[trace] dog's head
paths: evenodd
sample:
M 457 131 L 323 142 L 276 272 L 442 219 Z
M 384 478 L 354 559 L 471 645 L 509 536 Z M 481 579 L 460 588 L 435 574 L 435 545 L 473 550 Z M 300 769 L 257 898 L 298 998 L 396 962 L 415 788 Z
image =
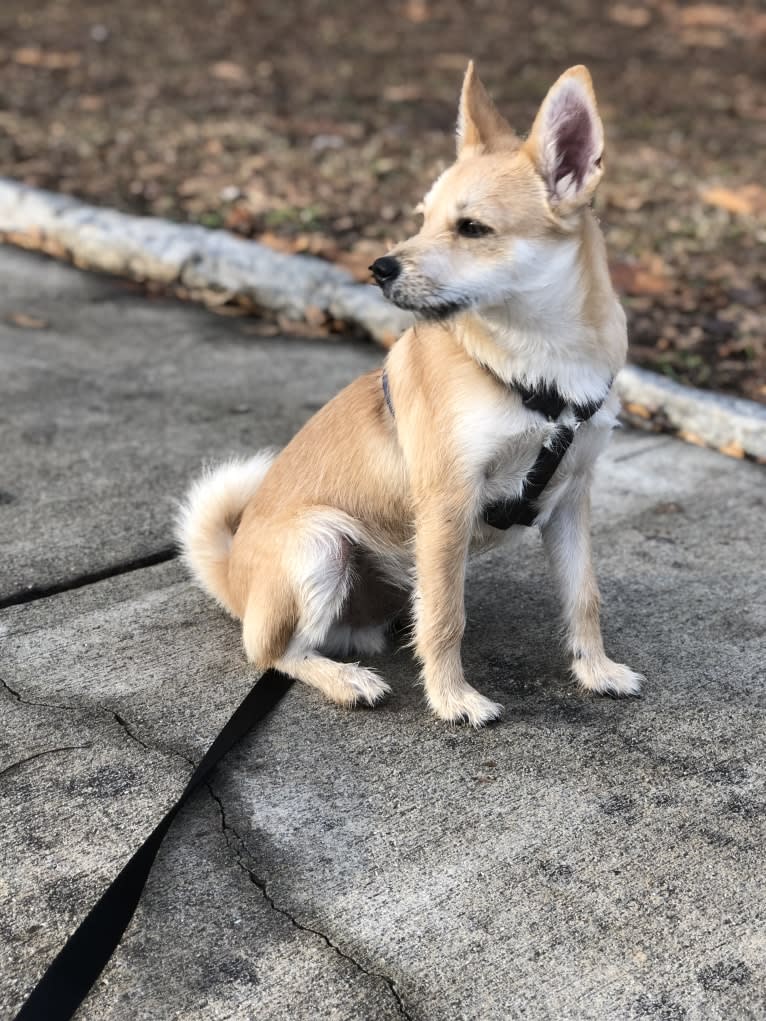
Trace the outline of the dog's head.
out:
M 582 210 L 588 205 L 602 174 L 603 131 L 588 70 L 582 66 L 570 68 L 554 84 L 543 101 L 527 140 L 521 141 L 495 107 L 470 63 L 465 76 L 458 115 L 458 152 L 456 162 L 437 179 L 420 206 L 425 220 L 418 234 L 400 244 L 369 267 L 387 297 L 399 306 L 432 317 L 441 317 L 462 309 L 500 304 L 535 285 L 551 253 L 551 242 L 572 236 Z

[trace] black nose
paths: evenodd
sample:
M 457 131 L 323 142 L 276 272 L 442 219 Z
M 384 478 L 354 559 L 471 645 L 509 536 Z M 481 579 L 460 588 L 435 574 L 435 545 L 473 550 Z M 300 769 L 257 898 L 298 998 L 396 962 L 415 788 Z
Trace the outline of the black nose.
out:
M 401 271 L 401 265 L 396 258 L 389 256 L 377 258 L 369 268 L 373 275 L 377 284 L 381 286 L 392 281 L 398 277 Z

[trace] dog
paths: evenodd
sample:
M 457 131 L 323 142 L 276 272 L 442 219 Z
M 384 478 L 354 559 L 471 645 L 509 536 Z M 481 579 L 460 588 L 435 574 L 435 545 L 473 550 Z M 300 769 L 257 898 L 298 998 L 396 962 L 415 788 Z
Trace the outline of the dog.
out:
M 607 657 L 600 628 L 600 596 L 590 556 L 590 492 L 594 463 L 607 444 L 620 406 L 612 384 L 627 355 L 626 318 L 610 281 L 604 241 L 590 204 L 603 172 L 603 131 L 589 72 L 581 65 L 564 72 L 546 94 L 527 139 L 518 138 L 489 97 L 470 62 L 459 103 L 456 162 L 435 181 L 420 207 L 424 220 L 418 233 L 372 263 L 371 272 L 387 298 L 417 318 L 387 354 L 385 365 L 358 378 L 313 416 L 284 449 L 226 463 L 209 471 L 192 486 L 180 513 L 177 537 L 194 579 L 242 624 L 245 655 L 259 669 L 274 667 L 344 705 L 377 703 L 390 689 L 377 672 L 345 658 L 381 653 L 392 622 L 407 607 L 428 703 L 439 718 L 480 727 L 497 718 L 503 709 L 467 683 L 461 661 L 466 563 L 470 553 L 496 545 L 521 531 L 496 518 L 496 508 L 520 508 L 539 529 L 561 598 L 572 673 L 588 693 L 637 695 L 643 676 Z M 548 485 L 524 503 L 538 459 L 552 457 L 564 432 L 570 442 Z

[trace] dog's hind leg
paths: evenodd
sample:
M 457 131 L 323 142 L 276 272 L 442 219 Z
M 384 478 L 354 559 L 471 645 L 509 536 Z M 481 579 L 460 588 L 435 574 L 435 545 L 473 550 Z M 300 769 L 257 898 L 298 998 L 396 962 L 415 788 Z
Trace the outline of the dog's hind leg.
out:
M 273 666 L 287 674 L 310 685 L 339 705 L 376 704 L 390 689 L 377 673 L 358 664 L 337 662 L 321 653 L 334 630 L 350 596 L 354 579 L 355 524 L 345 515 L 329 511 L 318 511 L 295 532 L 280 557 L 279 570 L 266 591 L 254 587 L 243 619 L 243 638 L 248 658 L 260 666 Z
M 357 663 L 340 663 L 313 651 L 301 652 L 299 648 L 291 648 L 274 665 L 283 672 L 316 688 L 332 701 L 340 705 L 351 706 L 358 704 L 374 705 L 390 692 L 390 687 L 376 672 Z

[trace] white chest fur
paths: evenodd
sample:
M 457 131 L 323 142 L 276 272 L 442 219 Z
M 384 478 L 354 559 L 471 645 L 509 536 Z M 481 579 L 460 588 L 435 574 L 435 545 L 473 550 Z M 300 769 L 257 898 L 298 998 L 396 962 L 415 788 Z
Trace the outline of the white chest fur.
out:
M 483 541 L 503 538 L 503 533 L 483 524 L 480 514 L 487 505 L 504 499 L 521 497 L 527 478 L 544 444 L 552 438 L 558 424 L 546 421 L 542 414 L 527 410 L 517 394 L 509 392 L 489 401 L 475 402 L 463 401 L 455 418 L 456 444 L 466 475 L 474 485 L 477 537 Z M 542 525 L 560 501 L 565 500 L 576 484 L 588 478 L 593 465 L 607 444 L 620 402 L 611 392 L 602 408 L 589 420 L 576 427 L 574 440 L 539 501 L 538 523 Z M 560 417 L 558 425 L 575 425 L 574 416 L 567 408 Z

